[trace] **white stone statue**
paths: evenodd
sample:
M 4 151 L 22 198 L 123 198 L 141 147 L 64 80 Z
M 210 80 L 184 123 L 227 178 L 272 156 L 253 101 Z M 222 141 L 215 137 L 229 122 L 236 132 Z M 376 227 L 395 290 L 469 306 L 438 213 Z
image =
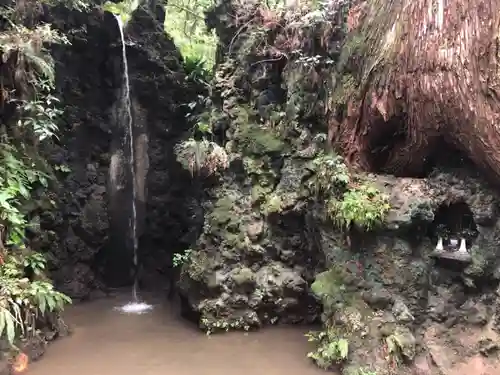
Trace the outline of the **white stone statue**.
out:
M 444 249 L 443 243 L 443 239 L 440 237 L 438 237 L 438 241 L 435 249 L 438 251 L 443 251 Z
M 466 241 L 464 238 L 461 238 L 460 245 L 460 247 L 458 251 L 459 253 L 463 253 L 467 254 Z

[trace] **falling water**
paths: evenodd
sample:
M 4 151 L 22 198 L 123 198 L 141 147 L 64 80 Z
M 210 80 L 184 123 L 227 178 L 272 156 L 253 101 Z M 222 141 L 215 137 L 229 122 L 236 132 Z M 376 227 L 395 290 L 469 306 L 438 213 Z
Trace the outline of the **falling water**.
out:
M 133 264 L 135 272 L 133 290 L 133 301 L 120 308 L 123 312 L 132 313 L 141 313 L 151 309 L 151 305 L 143 303 L 138 300 L 138 256 L 137 219 L 137 210 L 136 203 L 137 197 L 135 165 L 135 155 L 133 133 L 133 121 L 130 94 L 130 85 L 124 31 L 124 25 L 120 15 L 114 15 L 117 22 L 120 33 L 123 63 L 124 67 L 123 72 L 123 78 L 125 93 L 123 100 L 123 104 L 126 110 L 127 118 L 127 129 L 129 138 L 130 156 L 130 161 L 129 165 L 132 177 L 132 207 L 131 230 L 131 234 L 133 242 Z

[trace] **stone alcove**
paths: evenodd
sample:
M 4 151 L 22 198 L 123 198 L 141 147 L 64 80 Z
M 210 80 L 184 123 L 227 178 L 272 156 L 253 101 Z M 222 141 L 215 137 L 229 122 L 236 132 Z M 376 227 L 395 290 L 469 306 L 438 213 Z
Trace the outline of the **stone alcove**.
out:
M 460 245 L 461 238 L 465 238 L 467 249 L 470 249 L 474 241 L 478 237 L 478 232 L 476 224 L 474 220 L 474 215 L 468 204 L 463 201 L 443 204 L 439 206 L 435 213 L 434 219 L 428 230 L 428 235 L 435 246 L 438 242 L 439 238 L 442 238 L 445 249 L 452 251 Z

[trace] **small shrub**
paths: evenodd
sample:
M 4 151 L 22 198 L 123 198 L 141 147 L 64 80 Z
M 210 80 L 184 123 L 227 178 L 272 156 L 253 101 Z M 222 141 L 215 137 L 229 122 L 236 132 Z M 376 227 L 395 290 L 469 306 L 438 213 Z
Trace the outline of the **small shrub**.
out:
M 41 254 L 33 253 L 26 256 L 19 255 L 17 256 L 11 255 L 0 257 L 0 338 L 5 338 L 10 345 L 15 345 L 16 338 L 32 336 L 36 334 L 36 321 L 47 314 L 61 311 L 67 303 L 71 303 L 71 299 L 63 294 L 56 291 L 50 282 L 41 280 L 29 280 L 24 274 L 25 267 L 30 267 L 36 275 L 41 275 L 45 269 L 45 259 Z
M 354 225 L 361 229 L 368 231 L 373 229 L 382 223 L 386 216 L 390 208 L 388 197 L 377 189 L 369 185 L 363 184 L 352 188 L 345 192 L 341 200 L 331 199 L 327 204 L 327 210 L 329 215 L 336 224 L 343 228 L 349 228 Z
M 312 161 L 310 168 L 314 173 L 313 178 L 309 179 L 307 183 L 308 188 L 317 196 L 329 196 L 336 195 L 336 191 L 340 189 L 344 189 L 351 179 L 349 171 L 343 160 L 343 158 L 334 154 L 321 154 Z
M 339 364 L 347 360 L 349 352 L 349 342 L 345 339 L 337 336 L 333 333 L 329 331 L 321 331 L 319 332 L 311 332 L 306 335 L 310 342 L 315 342 L 317 346 L 316 350 L 308 353 L 308 357 L 312 359 L 320 368 L 328 369 L 334 365 Z
M 190 260 L 191 255 L 192 251 L 191 249 L 186 249 L 181 253 L 177 253 L 173 254 L 173 258 L 172 259 L 174 268 L 175 267 L 179 267 L 181 266 Z

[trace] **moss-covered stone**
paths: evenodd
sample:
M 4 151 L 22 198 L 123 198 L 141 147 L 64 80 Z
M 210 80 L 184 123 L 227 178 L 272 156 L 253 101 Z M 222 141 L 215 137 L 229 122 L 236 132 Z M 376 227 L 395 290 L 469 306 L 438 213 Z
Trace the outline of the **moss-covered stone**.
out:
M 285 143 L 278 135 L 274 134 L 274 130 L 255 124 L 240 124 L 235 136 L 242 150 L 247 154 L 256 155 L 277 154 L 283 152 L 285 149 Z

